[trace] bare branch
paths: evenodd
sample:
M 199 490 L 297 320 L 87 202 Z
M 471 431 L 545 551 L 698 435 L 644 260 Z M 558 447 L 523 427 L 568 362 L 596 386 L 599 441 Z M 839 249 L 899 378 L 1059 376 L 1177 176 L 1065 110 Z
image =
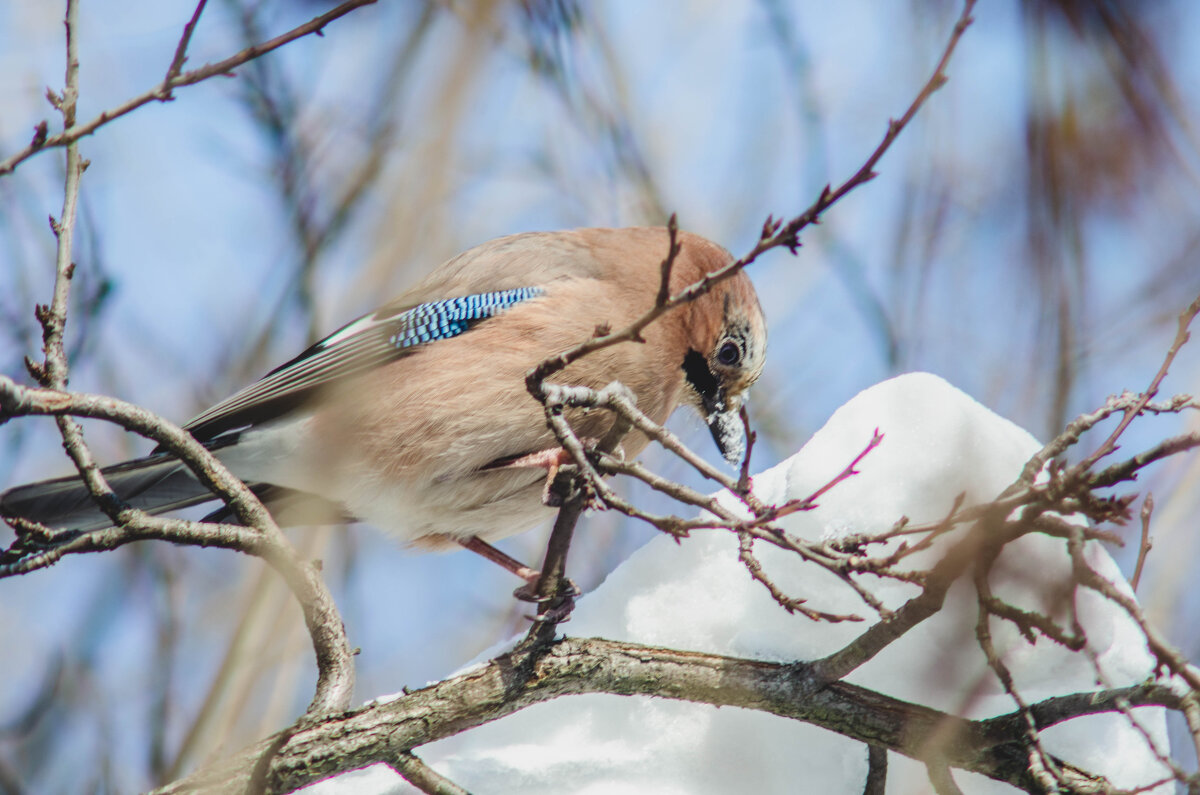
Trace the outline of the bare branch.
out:
M 1159 412 L 1178 411 L 1194 405 L 1190 396 L 1178 396 L 1162 406 L 1151 403 L 1179 350 L 1190 339 L 1188 328 L 1200 310 L 1200 295 L 1178 317 L 1176 335 L 1160 367 L 1146 391 L 1138 395 L 1126 394 L 1108 399 L 1106 406 L 1093 413 L 1082 415 L 1068 424 L 1066 429 L 1029 460 L 1023 470 L 1021 478 L 1009 488 L 1014 491 L 1022 486 L 1032 484 L 1047 462 L 1059 456 L 1080 440 L 1082 434 L 1117 411 L 1123 412 L 1123 417 L 1118 426 L 1094 452 L 1076 466 L 1080 471 L 1089 469 L 1103 457 L 1115 451 L 1117 441 L 1133 419 L 1145 411 Z
M 527 389 L 536 399 L 543 400 L 542 385 L 546 378 L 562 370 L 581 357 L 622 342 L 638 340 L 643 329 L 666 313 L 707 293 L 716 285 L 730 278 L 753 262 L 762 254 L 775 248 L 786 247 L 794 252 L 799 246 L 798 235 L 801 230 L 819 221 L 820 216 L 830 207 L 851 191 L 874 178 L 876 165 L 931 95 L 948 81 L 945 71 L 960 39 L 973 20 L 971 15 L 977 0 L 966 0 L 934 72 L 900 119 L 890 121 L 883 139 L 857 172 L 834 190 L 827 186 L 809 208 L 785 224 L 767 218 L 760 239 L 750 253 L 705 276 L 702 280 L 685 288 L 665 301 L 661 300 L 661 293 L 653 308 L 624 329 L 597 335 L 539 364 L 526 378 Z M 673 238 L 663 265 L 664 274 L 668 272 L 677 249 Z
M 425 762 L 410 752 L 403 752 L 395 756 L 390 765 L 409 782 L 428 795 L 470 795 L 467 791 L 428 766 Z
M 1133 575 L 1130 581 L 1131 586 L 1136 593 L 1142 574 L 1146 558 L 1152 547 L 1152 539 L 1149 534 L 1150 528 L 1150 521 L 1154 506 L 1153 494 L 1148 492 L 1144 499 L 1140 513 L 1141 525 L 1141 537 L 1138 555 Z
M 43 327 L 44 365 L 33 373 L 43 386 L 64 389 L 67 381 L 67 360 L 63 343 L 71 278 L 74 268 L 72 257 L 80 179 L 86 165 L 82 160 L 77 146 L 72 143 L 67 148 L 63 208 L 59 219 L 50 219 L 51 227 L 57 241 L 54 290 L 50 307 L 39 306 L 35 312 Z M 65 128 L 74 124 L 78 97 L 79 63 L 77 34 L 78 14 L 78 0 L 68 0 L 65 23 L 66 35 L 66 63 L 65 88 L 55 103 L 62 115 Z
M 1200 295 L 1180 314 L 1177 323 L 1176 335 L 1159 369 L 1148 387 L 1142 394 L 1134 405 L 1126 409 L 1124 415 L 1118 425 L 1104 442 L 1090 455 L 1078 465 L 1081 469 L 1089 469 L 1099 460 L 1115 450 L 1117 442 L 1129 425 L 1155 397 L 1173 362 L 1180 349 L 1190 338 L 1189 326 L 1200 311 Z
M 164 84 L 169 84 L 179 75 L 186 60 L 187 51 L 196 26 L 208 0 L 199 0 L 193 15 L 185 27 L 176 47 L 174 56 L 164 79 Z
M 847 479 L 859 473 L 857 467 L 867 455 L 879 445 L 884 438 L 877 427 L 872 437 L 862 451 L 839 473 L 807 497 L 793 499 L 782 505 L 769 510 L 759 519 L 763 521 L 770 521 L 793 513 L 812 510 L 818 506 L 817 500 L 835 486 Z
M 867 747 L 868 757 L 868 771 L 862 795 L 884 795 L 886 791 L 887 773 L 887 750 L 869 743 Z
M 567 695 L 605 693 L 654 696 L 721 706 L 740 706 L 811 724 L 921 761 L 933 735 L 950 729 L 956 742 L 944 745 L 938 763 L 945 769 L 970 770 L 1033 792 L 1038 785 L 1027 765 L 1024 740 L 1010 733 L 1014 721 L 1024 720 L 1017 712 L 982 721 L 971 721 L 842 682 L 824 685 L 806 664 L 781 664 L 593 639 L 566 638 L 547 649 L 516 649 L 468 672 L 388 702 L 297 726 L 157 792 L 161 793 L 241 791 L 249 770 L 270 749 L 264 781 L 267 793 L 288 791 L 316 780 L 378 762 L 395 765 L 396 756 L 421 745 L 506 716 L 531 705 Z M 1180 698 L 1163 686 L 1144 685 L 1132 688 L 1053 699 L 1029 706 L 1032 713 L 1059 722 L 1082 715 L 1114 710 L 1118 697 L 1138 706 L 1156 704 L 1175 708 Z M 1054 758 L 1067 787 L 1099 786 L 1106 781 Z M 340 753 L 328 753 L 335 744 Z
M 937 795 L 963 795 L 963 791 L 957 785 L 948 766 L 943 764 L 928 763 L 927 768 L 930 783 Z
M 841 622 L 846 621 L 863 621 L 862 617 L 854 614 L 838 614 L 817 610 L 806 606 L 804 599 L 798 599 L 787 596 L 763 571 L 761 564 L 753 554 L 752 545 L 754 538 L 744 530 L 739 533 L 739 560 L 745 567 L 753 579 L 763 585 L 778 604 L 790 613 L 799 613 L 815 621 Z
M 281 574 L 300 603 L 313 642 L 318 664 L 318 684 L 309 712 L 342 711 L 349 705 L 354 681 L 353 659 L 339 612 L 316 567 L 299 557 L 255 494 L 187 432 L 144 409 L 112 398 L 23 387 L 0 375 L 0 418 L 24 415 L 76 416 L 102 419 L 154 440 L 186 464 L 209 489 L 224 501 L 240 522 L 252 529 L 253 536 L 231 531 L 228 526 L 210 525 L 151 517 L 121 504 L 100 477 L 89 453 L 84 474 L 96 476 L 87 483 L 118 527 L 96 533 L 65 537 L 62 551 L 47 550 L 38 557 L 39 566 L 52 563 L 64 554 L 107 549 L 150 537 L 197 545 L 221 545 L 261 557 Z
M 44 137 L 39 135 L 25 148 L 0 161 L 0 176 L 10 173 L 20 164 L 41 151 L 65 146 L 93 133 L 106 124 L 154 101 L 164 102 L 173 99 L 173 89 L 198 83 L 216 76 L 228 76 L 233 69 L 302 37 L 313 34 L 320 35 L 326 25 L 360 7 L 372 4 L 377 0 L 347 0 L 342 4 L 287 32 L 265 42 L 247 48 L 223 60 L 165 79 L 158 85 L 142 94 L 100 114 L 88 122 L 76 124 L 73 118 L 61 133 Z M 181 42 L 185 51 L 187 42 Z M 190 33 L 185 30 L 185 36 L 190 37 Z M 176 58 L 180 55 L 177 47 Z

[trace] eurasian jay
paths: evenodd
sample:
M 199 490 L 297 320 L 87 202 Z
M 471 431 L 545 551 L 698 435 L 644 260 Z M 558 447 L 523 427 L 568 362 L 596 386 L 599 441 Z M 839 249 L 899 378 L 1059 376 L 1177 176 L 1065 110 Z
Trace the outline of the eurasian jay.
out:
M 591 337 L 599 326 L 620 330 L 653 306 L 670 240 L 662 227 L 518 234 L 487 242 L 446 262 L 397 300 L 347 325 L 191 421 L 186 428 L 260 495 L 282 525 L 358 519 L 423 545 L 498 539 L 530 528 L 551 513 L 542 500 L 545 472 L 506 464 L 558 446 L 539 403 L 526 392 L 525 375 L 544 359 Z M 706 420 L 721 451 L 735 461 L 742 448 L 742 426 L 736 415 L 746 392 L 763 368 L 766 341 L 764 320 L 754 289 L 744 273 L 738 273 L 695 301 L 675 308 L 643 331 L 644 343 L 621 343 L 579 359 L 551 380 L 598 389 L 618 380 L 633 392 L 638 408 L 660 424 L 681 404 L 693 405 Z M 185 466 L 164 452 L 105 468 L 107 482 L 129 505 L 161 514 L 214 499 Z M 0 495 L 0 512 L 57 528 L 96 529 L 109 526 L 76 476 L 16 487 Z M 673 292 L 726 265 L 732 257 L 723 248 L 694 234 L 679 233 L 681 249 L 672 266 Z M 579 437 L 602 438 L 614 421 L 611 412 L 569 414 Z M 620 441 L 626 457 L 637 456 L 649 440 L 634 430 Z

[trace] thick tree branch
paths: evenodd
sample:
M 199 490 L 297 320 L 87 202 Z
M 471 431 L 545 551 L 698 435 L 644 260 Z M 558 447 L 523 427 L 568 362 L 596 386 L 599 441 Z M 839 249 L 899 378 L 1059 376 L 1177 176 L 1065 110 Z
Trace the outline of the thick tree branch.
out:
M 240 791 L 256 763 L 266 765 L 266 792 L 283 792 L 335 774 L 379 762 L 396 766 L 414 748 L 558 697 L 588 693 L 639 695 L 753 709 L 804 722 L 929 763 L 937 768 L 970 770 L 1033 792 L 1036 784 L 1028 767 L 1026 738 L 1012 727 L 1023 718 L 1018 712 L 983 721 L 970 721 L 841 682 L 822 687 L 809 666 L 754 661 L 595 639 L 565 639 L 547 649 L 515 651 L 465 673 L 394 700 L 296 727 L 158 791 L 163 793 Z M 1180 699 L 1168 689 L 1153 684 L 1113 691 L 1056 698 L 1029 707 L 1047 725 L 1083 715 L 1115 710 L 1120 699 L 1134 706 L 1157 705 L 1176 707 Z M 1103 780 L 1055 759 L 1069 786 L 1095 786 Z M 951 738 L 937 744 L 937 758 L 926 757 L 934 736 Z

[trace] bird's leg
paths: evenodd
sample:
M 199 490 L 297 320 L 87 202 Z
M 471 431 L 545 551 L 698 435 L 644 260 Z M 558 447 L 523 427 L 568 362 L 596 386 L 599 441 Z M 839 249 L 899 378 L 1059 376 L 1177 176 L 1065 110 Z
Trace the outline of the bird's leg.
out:
M 552 488 L 561 466 L 574 463 L 572 456 L 562 446 L 541 450 L 508 460 L 501 464 L 490 465 L 487 469 L 509 469 L 522 468 L 545 469 L 547 473 L 542 496 L 542 504 L 552 507 L 562 507 L 562 497 Z M 599 440 L 588 437 L 580 439 L 586 450 L 592 451 L 600 444 Z
M 499 565 L 526 582 L 528 586 L 534 585 L 540 576 L 540 572 L 524 564 L 476 536 L 471 536 L 468 540 L 458 539 L 458 543 L 466 549 L 480 555 L 490 561 Z
M 541 572 L 526 565 L 475 535 L 467 539 L 455 539 L 462 547 L 479 555 L 496 564 L 525 581 L 524 585 L 514 590 L 513 595 L 522 601 L 535 602 L 540 601 L 536 595 L 536 588 Z M 578 596 L 581 592 L 573 582 L 568 580 L 568 592 L 563 595 L 571 597 Z
M 556 602 L 558 606 L 540 611 L 537 621 L 550 623 L 560 623 L 569 619 L 575 599 L 582 592 L 573 581 L 563 575 L 559 581 L 558 594 L 538 596 L 538 587 L 541 573 L 521 563 L 487 543 L 476 535 L 458 542 L 464 547 L 496 563 L 525 580 L 525 584 L 512 592 L 515 598 L 536 603 Z M 574 477 L 569 477 L 559 484 L 561 467 L 575 463 L 573 458 L 564 447 L 552 447 L 515 457 L 494 462 L 482 468 L 486 470 L 511 469 L 545 469 L 547 473 L 541 501 L 549 507 L 563 507 L 567 498 L 563 492 L 563 486 Z M 596 450 L 601 440 L 584 438 L 580 440 L 588 451 Z

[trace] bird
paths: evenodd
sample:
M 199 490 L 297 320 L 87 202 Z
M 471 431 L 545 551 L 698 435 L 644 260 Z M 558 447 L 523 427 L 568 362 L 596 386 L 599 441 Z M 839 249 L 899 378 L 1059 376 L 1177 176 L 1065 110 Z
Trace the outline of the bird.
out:
M 624 328 L 654 306 L 672 236 L 665 227 L 595 228 L 515 234 L 483 243 L 445 262 L 396 300 L 347 324 L 245 388 L 196 416 L 184 427 L 258 494 L 280 525 L 365 521 L 417 547 L 440 548 L 456 543 L 489 556 L 490 542 L 530 529 L 552 514 L 542 497 L 547 472 L 520 463 L 559 448 L 540 404 L 526 391 L 525 376 L 542 361 L 592 337 L 599 330 Z M 550 381 L 599 389 L 617 380 L 632 392 L 639 410 L 661 424 L 680 405 L 690 405 L 704 418 L 720 451 L 735 465 L 745 445 L 739 410 L 765 364 L 766 322 L 756 293 L 745 271 L 739 271 L 693 301 L 676 306 L 641 332 L 642 340 L 619 343 L 578 359 Z M 109 485 L 127 504 L 155 515 L 215 499 L 183 463 L 158 449 L 147 456 L 104 468 Z M 0 515 L 38 522 L 53 529 L 94 530 L 112 526 L 76 476 L 18 486 L 0 494 Z M 680 231 L 669 276 L 673 293 L 730 264 L 728 250 L 696 234 Z M 615 422 L 611 412 L 573 410 L 567 414 L 580 438 L 601 439 Z M 634 458 L 650 441 L 636 428 L 620 439 L 620 454 Z M 205 518 L 229 517 L 220 510 Z

